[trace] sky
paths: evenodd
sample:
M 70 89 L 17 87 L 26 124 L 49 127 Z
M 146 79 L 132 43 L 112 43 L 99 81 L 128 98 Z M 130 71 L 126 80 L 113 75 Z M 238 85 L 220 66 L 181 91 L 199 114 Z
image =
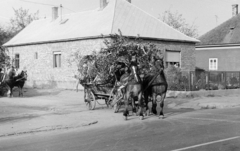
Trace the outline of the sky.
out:
M 232 17 L 232 4 L 239 4 L 239 11 L 240 9 L 240 0 L 131 0 L 133 5 L 138 7 L 148 13 L 157 18 L 162 15 L 164 11 L 169 10 L 174 13 L 182 14 L 182 16 L 186 21 L 190 25 L 194 24 L 198 30 L 199 37 Z M 94 9 L 98 8 L 100 4 L 100 0 L 0 0 L 0 26 L 8 26 L 9 21 L 14 15 L 13 9 L 17 9 L 22 7 L 24 9 L 28 9 L 30 13 L 34 13 L 39 11 L 39 17 L 42 18 L 51 16 L 51 10 L 53 6 L 58 6 L 62 5 L 63 7 L 62 13 L 64 14 L 75 13 Z

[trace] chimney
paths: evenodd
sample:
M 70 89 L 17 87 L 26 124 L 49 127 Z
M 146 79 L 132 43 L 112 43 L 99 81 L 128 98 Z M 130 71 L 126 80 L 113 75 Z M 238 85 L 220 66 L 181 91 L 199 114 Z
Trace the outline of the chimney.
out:
M 107 0 L 100 0 L 100 9 L 104 9 L 105 8 L 107 4 Z
M 58 7 L 52 7 L 52 20 L 54 20 L 58 18 Z
M 131 0 L 126 0 L 130 3 L 131 3 Z
M 236 16 L 238 13 L 238 4 L 233 4 L 232 7 L 232 17 Z

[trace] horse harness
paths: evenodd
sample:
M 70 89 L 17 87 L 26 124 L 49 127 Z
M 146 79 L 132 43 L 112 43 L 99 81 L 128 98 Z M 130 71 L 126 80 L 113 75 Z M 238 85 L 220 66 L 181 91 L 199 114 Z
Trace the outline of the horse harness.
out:
M 148 84 L 147 86 L 143 91 L 143 92 L 147 90 L 152 84 L 157 77 L 161 74 L 162 70 L 159 72 L 158 71 L 156 75 L 155 73 L 155 75 Z M 167 83 L 165 82 L 161 82 L 156 84 L 155 83 L 155 87 L 157 85 L 167 85 Z

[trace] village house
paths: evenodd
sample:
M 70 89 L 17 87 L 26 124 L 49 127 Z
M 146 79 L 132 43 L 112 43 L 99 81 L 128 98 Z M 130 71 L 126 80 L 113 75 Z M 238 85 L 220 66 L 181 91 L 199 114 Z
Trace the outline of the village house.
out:
M 94 10 L 77 13 L 62 15 L 59 16 L 57 7 L 52 7 L 52 18 L 48 18 L 34 21 L 8 42 L 3 45 L 8 51 L 10 56 L 14 61 L 16 68 L 25 68 L 28 73 L 28 78 L 26 85 L 30 87 L 34 87 L 43 88 L 47 87 L 73 89 L 76 81 L 73 77 L 77 70 L 75 66 L 69 66 L 68 59 L 75 52 L 79 52 L 83 55 L 91 54 L 92 50 L 98 52 L 101 48 L 105 46 L 103 42 L 105 38 L 109 38 L 109 34 L 114 34 L 121 30 L 122 34 L 131 38 L 137 37 L 138 36 L 146 42 L 153 42 L 165 55 L 165 61 L 166 65 L 171 64 L 178 64 L 183 71 L 194 71 L 196 62 L 195 57 L 195 45 L 198 41 L 197 39 L 189 37 L 167 25 L 163 22 L 137 7 L 132 4 L 130 0 L 109 0 L 108 2 L 105 0 L 100 0 L 100 7 Z
M 232 18 L 231 18 L 213 29 L 208 32 L 200 37 L 199 40 L 201 41 L 196 47 L 196 65 L 197 69 L 199 69 L 207 71 L 240 71 L 240 58 L 239 60 L 240 52 L 240 16 L 238 13 L 238 6 L 239 5 L 236 4 L 232 5 Z

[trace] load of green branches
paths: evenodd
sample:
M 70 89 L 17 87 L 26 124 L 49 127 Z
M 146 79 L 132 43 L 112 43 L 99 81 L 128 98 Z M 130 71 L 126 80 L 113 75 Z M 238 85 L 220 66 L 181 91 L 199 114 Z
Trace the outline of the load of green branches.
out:
M 101 80 L 104 81 L 111 81 L 112 76 L 110 72 L 109 73 L 110 68 L 120 62 L 125 63 L 128 67 L 130 64 L 131 56 L 136 55 L 140 70 L 147 69 L 151 68 L 150 67 L 150 63 L 151 57 L 154 52 L 156 58 L 158 55 L 160 58 L 164 58 L 161 52 L 161 50 L 157 49 L 156 45 L 151 43 L 147 43 L 142 40 L 139 38 L 132 39 L 122 36 L 121 32 L 119 31 L 120 34 L 115 34 L 110 36 L 110 39 L 105 39 L 104 41 L 105 47 L 100 50 L 100 52 L 85 56 L 79 61 L 79 72 L 83 72 L 82 68 L 85 62 L 86 63 L 87 61 L 88 67 L 88 76 L 92 78 L 96 77 L 98 75 Z

